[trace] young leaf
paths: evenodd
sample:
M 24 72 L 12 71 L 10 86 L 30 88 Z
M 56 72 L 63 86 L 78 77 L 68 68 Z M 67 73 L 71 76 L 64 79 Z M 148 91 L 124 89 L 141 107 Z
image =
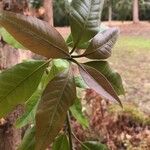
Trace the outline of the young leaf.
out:
M 39 101 L 41 97 L 42 93 L 45 88 L 45 87 L 48 83 L 50 81 L 58 74 L 62 72 L 67 68 L 69 67 L 69 63 L 65 60 L 57 59 L 52 61 L 51 62 L 52 66 L 49 73 L 47 74 L 45 73 L 42 78 L 40 83 L 37 89 L 34 93 L 28 100 L 26 103 L 26 110 L 24 114 L 17 120 L 16 125 L 17 128 L 20 128 L 28 124 L 33 122 L 35 120 L 35 116 L 38 104 L 39 104 Z
M 64 122 L 66 118 L 67 111 L 69 108 L 73 103 L 76 97 L 76 88 L 73 77 L 71 67 L 68 68 L 70 69 L 66 69 L 63 73 L 61 73 L 54 78 L 54 79 L 50 81 L 46 88 L 44 92 L 41 100 L 39 104 L 36 116 L 36 150 L 44 150 L 54 139 L 57 135 L 61 129 Z
M 106 59 L 111 56 L 111 51 L 113 47 L 116 42 L 118 35 L 118 29 L 114 28 L 109 28 L 109 29 L 102 32 L 99 32 L 92 40 L 89 46 L 86 51 L 85 51 L 83 55 L 87 57 L 87 58 L 94 59 Z
M 96 35 L 99 31 L 100 22 L 102 9 L 104 1 L 105 0 L 73 0 L 71 4 L 71 9 L 69 18 L 71 27 L 72 37 L 73 35 L 73 40 L 76 46 L 79 44 L 84 43 L 88 41 Z
M 34 126 L 30 128 L 26 131 L 26 132 L 23 138 L 22 142 L 18 148 L 17 150 L 35 150 L 35 127 Z
M 0 34 L 5 42 L 14 47 L 15 48 L 25 49 L 20 43 L 13 38 L 14 37 L 10 35 L 5 29 L 1 27 L 0 30 Z
M 16 105 L 21 104 L 28 100 L 33 93 L 36 89 L 47 66 L 48 62 L 42 61 L 27 61 L 29 62 L 25 62 L 18 64 L 15 66 L 11 68 L 0 73 L 0 119 L 3 115 L 4 116 L 13 109 Z
M 85 117 L 82 111 L 82 106 L 81 102 L 79 98 L 76 98 L 75 102 L 70 108 L 72 114 L 75 118 L 83 127 L 84 128 L 88 128 L 89 126 L 87 118 Z
M 99 72 L 93 68 L 89 66 L 82 64 L 79 68 L 80 73 L 86 83 L 89 87 L 90 88 L 94 89 L 97 93 L 106 98 L 110 100 L 117 100 L 121 106 L 121 102 L 115 91 L 107 79 Z
M 67 135 L 63 134 L 60 135 L 60 136 L 55 139 L 54 144 L 53 142 L 52 150 L 70 150 L 69 143 Z
M 82 150 L 108 150 L 108 147 L 107 149 L 106 145 L 99 143 L 101 142 L 93 141 L 86 141 L 88 142 L 84 142 L 82 146 Z
M 111 84 L 118 95 L 124 95 L 125 93 L 122 82 L 121 76 L 119 75 L 120 74 L 112 70 L 108 62 L 106 61 L 89 61 L 91 62 L 87 62 L 84 64 L 90 66 L 94 68 L 98 71 L 104 75 Z
M 28 16 L 24 16 L 22 15 L 4 11 L 3 10 L 0 14 L 0 23 L 8 32 L 14 36 L 16 40 L 17 40 L 26 48 L 37 54 L 42 55 L 48 58 L 70 58 L 69 52 L 64 40 L 60 34 L 51 26 L 50 27 L 47 23 L 35 18 L 35 17 Z

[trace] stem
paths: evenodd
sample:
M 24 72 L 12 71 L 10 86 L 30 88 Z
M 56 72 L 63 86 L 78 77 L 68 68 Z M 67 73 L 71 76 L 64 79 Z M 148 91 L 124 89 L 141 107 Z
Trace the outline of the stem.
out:
M 86 145 L 82 143 L 83 142 L 79 140 L 73 132 L 72 133 L 73 137 L 84 147 L 88 150 L 90 149 L 86 146 Z
M 69 140 L 70 146 L 70 150 L 74 150 L 73 147 L 72 135 L 72 131 L 70 121 L 70 115 L 68 110 L 67 115 L 67 122 L 68 130 L 67 128 L 68 132 Z
M 72 58 L 79 58 L 87 56 L 87 54 L 83 54 L 79 55 L 71 55 Z
M 75 51 L 76 47 L 75 45 L 71 51 L 70 50 L 70 54 L 71 54 Z
M 74 46 L 70 53 L 71 54 L 74 52 L 80 40 L 81 36 L 80 36 L 77 41 L 74 45 Z

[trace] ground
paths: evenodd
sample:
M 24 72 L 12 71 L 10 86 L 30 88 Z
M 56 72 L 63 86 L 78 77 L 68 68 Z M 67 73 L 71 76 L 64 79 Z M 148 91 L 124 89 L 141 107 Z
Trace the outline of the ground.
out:
M 122 101 L 129 101 L 135 103 L 145 112 L 150 115 L 150 62 L 150 23 L 148 22 L 140 22 L 140 24 L 134 24 L 131 22 L 113 22 L 112 21 L 111 26 L 115 26 L 119 28 L 120 30 L 120 36 L 116 45 L 113 50 L 113 53 L 111 58 L 110 59 L 111 64 L 121 75 L 123 80 L 126 93 L 125 97 L 122 98 Z M 69 34 L 70 30 L 67 26 L 63 28 L 57 28 L 57 29 L 65 38 Z M 108 23 L 104 21 L 104 24 L 108 25 Z

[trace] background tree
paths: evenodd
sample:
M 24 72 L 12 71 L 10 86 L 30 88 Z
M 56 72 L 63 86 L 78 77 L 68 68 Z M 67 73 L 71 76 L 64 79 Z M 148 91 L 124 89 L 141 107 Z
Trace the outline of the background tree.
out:
M 53 25 L 53 0 L 44 0 L 43 5 L 43 6 L 45 9 L 44 20 L 46 21 L 51 25 Z
M 139 0 L 133 0 L 133 23 L 139 23 Z

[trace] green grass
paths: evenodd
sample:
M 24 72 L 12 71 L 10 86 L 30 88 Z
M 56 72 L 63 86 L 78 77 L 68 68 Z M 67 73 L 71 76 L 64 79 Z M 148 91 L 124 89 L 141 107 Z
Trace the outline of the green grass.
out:
M 126 92 L 126 99 L 121 99 L 124 101 L 128 100 L 129 101 L 135 102 L 142 110 L 150 114 L 150 39 L 142 37 L 121 36 L 118 41 L 115 47 L 114 47 L 112 56 L 110 59 L 111 65 L 121 74 Z
M 120 37 L 117 43 L 116 47 L 119 48 L 128 48 L 128 50 L 132 50 L 135 49 L 133 50 L 138 49 L 149 49 L 150 51 L 150 39 L 142 37 L 136 37 L 126 36 L 122 36 L 124 37 Z

